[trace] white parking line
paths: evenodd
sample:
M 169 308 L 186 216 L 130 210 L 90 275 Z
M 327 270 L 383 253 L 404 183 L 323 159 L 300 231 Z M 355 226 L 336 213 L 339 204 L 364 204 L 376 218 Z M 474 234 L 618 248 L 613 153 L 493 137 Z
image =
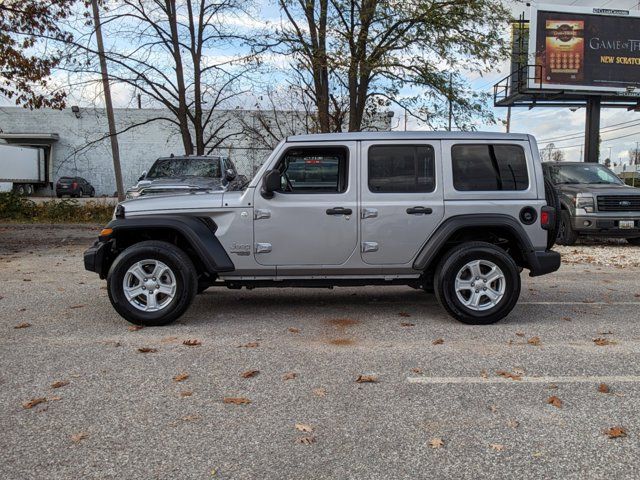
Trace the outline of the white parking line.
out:
M 509 378 L 499 377 L 490 377 L 486 378 L 480 377 L 407 377 L 408 383 L 421 384 L 487 384 L 510 383 L 514 384 L 529 383 L 547 383 L 551 384 L 566 383 L 618 383 L 622 382 L 627 383 L 640 383 L 640 376 L 626 375 L 620 376 L 548 376 L 532 377 L 522 376 L 520 380 L 514 380 Z

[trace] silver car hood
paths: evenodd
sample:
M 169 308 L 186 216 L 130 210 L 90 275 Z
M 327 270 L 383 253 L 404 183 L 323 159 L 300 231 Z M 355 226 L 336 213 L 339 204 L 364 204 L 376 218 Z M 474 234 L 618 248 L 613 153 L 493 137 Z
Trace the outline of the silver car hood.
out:
M 196 192 L 189 194 L 165 195 L 159 195 L 143 196 L 122 202 L 125 210 L 125 218 L 130 215 L 169 214 L 174 213 L 201 212 L 222 207 L 223 192 Z

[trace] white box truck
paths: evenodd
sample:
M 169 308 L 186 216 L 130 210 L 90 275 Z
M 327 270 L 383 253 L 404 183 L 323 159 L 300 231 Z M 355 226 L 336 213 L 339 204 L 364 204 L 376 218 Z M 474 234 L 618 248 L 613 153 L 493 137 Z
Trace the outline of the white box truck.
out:
M 46 165 L 45 163 L 46 153 L 44 148 L 34 147 L 25 147 L 0 144 L 0 192 L 4 192 L 13 191 L 20 195 L 31 195 L 37 187 L 46 186 Z

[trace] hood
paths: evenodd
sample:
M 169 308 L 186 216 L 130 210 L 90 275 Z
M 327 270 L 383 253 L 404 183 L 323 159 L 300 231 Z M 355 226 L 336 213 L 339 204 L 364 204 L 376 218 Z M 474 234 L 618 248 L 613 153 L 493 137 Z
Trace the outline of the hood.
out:
M 640 195 L 640 188 L 637 188 L 626 185 L 598 184 L 566 184 L 564 185 L 556 185 L 557 189 L 564 193 L 574 195 L 574 196 L 578 193 L 590 193 L 595 196 L 600 195 Z
M 222 206 L 223 191 L 215 192 L 198 191 L 188 194 L 166 195 L 155 195 L 143 196 L 133 199 L 121 202 L 125 209 L 125 217 L 131 215 L 165 214 L 209 211 Z
M 150 194 L 188 192 L 192 190 L 213 190 L 220 191 L 225 189 L 222 179 L 218 177 L 214 178 L 210 177 L 165 177 L 151 180 L 140 180 L 137 185 L 128 190 L 128 193 L 133 192 L 139 192 L 143 195 Z

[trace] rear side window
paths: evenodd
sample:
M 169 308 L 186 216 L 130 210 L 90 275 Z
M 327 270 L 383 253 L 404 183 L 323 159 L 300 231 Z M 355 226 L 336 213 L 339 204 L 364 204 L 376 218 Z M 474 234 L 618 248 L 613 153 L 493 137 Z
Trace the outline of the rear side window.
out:
M 388 145 L 386 146 L 373 146 L 368 149 L 368 184 L 370 192 L 379 193 L 410 193 L 433 192 L 435 188 L 434 148 L 428 145 Z
M 491 144 L 462 144 L 452 146 L 452 164 L 454 188 L 459 191 L 485 191 L 508 190 L 526 190 L 529 185 L 526 160 L 523 148 L 517 145 Z

